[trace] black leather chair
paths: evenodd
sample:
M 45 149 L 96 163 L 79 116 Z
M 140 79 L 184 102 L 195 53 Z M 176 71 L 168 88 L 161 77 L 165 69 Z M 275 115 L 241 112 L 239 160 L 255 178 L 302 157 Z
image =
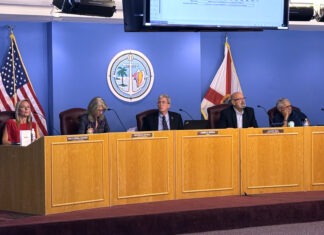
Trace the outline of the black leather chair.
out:
M 2 111 L 4 112 L 0 112 L 0 144 L 2 144 L 2 138 L 3 132 L 5 125 L 6 121 L 9 119 L 14 119 L 15 117 L 15 112 L 13 111 Z
M 220 117 L 220 114 L 222 110 L 229 107 L 231 105 L 229 104 L 219 104 L 208 108 L 207 110 L 208 116 L 209 125 L 211 129 L 213 129 L 217 128 Z
M 136 117 L 137 126 L 137 130 L 140 131 L 142 130 L 143 123 L 143 119 L 148 115 L 149 115 L 158 111 L 157 109 L 149 109 L 151 110 L 147 110 L 137 114 Z
M 60 130 L 62 135 L 75 134 L 79 133 L 78 132 L 80 120 L 80 116 L 86 113 L 86 109 L 82 108 L 72 108 L 63 111 L 59 114 L 60 122 Z

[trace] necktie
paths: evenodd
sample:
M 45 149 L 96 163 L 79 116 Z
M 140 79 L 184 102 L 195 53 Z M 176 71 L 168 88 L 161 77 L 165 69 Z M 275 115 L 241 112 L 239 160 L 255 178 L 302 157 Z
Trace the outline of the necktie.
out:
M 162 117 L 162 122 L 163 130 L 169 130 L 166 120 L 165 116 Z

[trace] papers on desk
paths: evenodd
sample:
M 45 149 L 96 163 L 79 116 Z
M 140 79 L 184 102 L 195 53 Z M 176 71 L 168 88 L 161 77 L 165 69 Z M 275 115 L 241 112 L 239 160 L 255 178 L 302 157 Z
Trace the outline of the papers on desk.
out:
M 20 133 L 20 145 L 23 146 L 29 146 L 27 145 L 31 144 L 32 140 L 31 139 L 31 130 L 21 130 Z

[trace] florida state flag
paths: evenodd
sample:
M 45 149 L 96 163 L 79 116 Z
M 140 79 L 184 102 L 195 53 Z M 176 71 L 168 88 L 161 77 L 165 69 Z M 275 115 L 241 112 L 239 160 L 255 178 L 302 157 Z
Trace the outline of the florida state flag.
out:
M 212 82 L 201 103 L 201 112 L 205 119 L 208 119 L 207 108 L 219 104 L 224 103 L 224 101 L 228 99 L 231 93 L 239 91 L 242 92 L 241 86 L 238 78 L 232 57 L 229 44 L 226 39 L 225 45 L 224 56 L 222 63 L 214 77 Z

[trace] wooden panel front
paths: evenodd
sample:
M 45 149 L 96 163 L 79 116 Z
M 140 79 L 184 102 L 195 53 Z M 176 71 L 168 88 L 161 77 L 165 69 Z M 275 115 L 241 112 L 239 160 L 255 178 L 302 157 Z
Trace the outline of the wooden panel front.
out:
M 47 214 L 100 207 L 109 205 L 108 153 L 108 134 L 97 134 L 93 135 L 59 136 L 49 137 L 46 138 L 46 205 Z
M 176 156 L 176 199 L 187 198 L 193 198 L 226 195 L 239 195 L 240 191 L 239 176 L 239 156 L 238 133 L 237 129 L 226 129 L 221 130 L 204 130 L 176 131 L 176 138 L 177 147 Z
M 316 127 L 305 127 L 305 142 L 306 140 L 305 149 L 305 178 L 307 190 L 324 190 L 324 150 L 324 126 L 318 126 Z
M 118 133 L 111 133 L 109 139 L 110 153 L 112 157 L 111 184 L 111 205 L 168 200 L 174 199 L 174 158 L 173 131 L 161 131 L 159 132 Z
M 0 210 L 14 211 L 18 212 L 34 214 L 45 214 L 45 198 L 44 159 L 44 139 L 42 138 L 26 147 L 14 146 L 0 146 Z
M 264 129 L 260 128 L 256 129 L 241 129 L 241 136 L 242 180 L 242 193 L 253 194 L 261 193 L 284 192 L 300 191 L 304 190 L 303 173 L 303 154 L 304 148 L 303 127 L 297 128 L 272 128 Z

